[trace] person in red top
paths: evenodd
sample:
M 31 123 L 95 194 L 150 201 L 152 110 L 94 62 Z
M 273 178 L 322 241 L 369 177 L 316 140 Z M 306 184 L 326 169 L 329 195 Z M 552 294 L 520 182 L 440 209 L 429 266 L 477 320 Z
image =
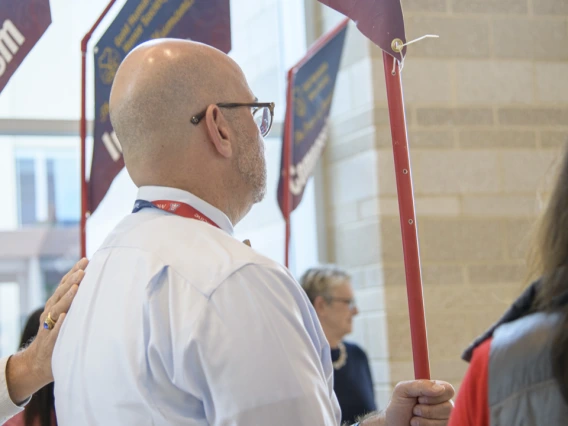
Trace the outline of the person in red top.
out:
M 470 366 L 460 388 L 448 426 L 489 426 L 488 391 L 488 370 L 491 339 L 488 339 L 475 350 Z
M 566 424 L 568 416 L 568 148 L 560 166 L 560 172 L 547 207 L 542 217 L 537 238 L 529 259 L 532 267 L 532 274 L 539 279 L 531 284 L 497 323 L 479 338 L 464 353 L 463 357 L 470 365 L 458 393 L 448 426 L 495 426 L 499 425 L 516 426 L 558 426 Z

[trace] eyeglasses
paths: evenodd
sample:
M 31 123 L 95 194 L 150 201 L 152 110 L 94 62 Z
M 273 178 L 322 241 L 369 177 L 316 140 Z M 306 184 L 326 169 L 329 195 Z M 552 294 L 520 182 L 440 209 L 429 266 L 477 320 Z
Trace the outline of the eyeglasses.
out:
M 332 297 L 328 297 L 325 299 L 329 302 L 335 301 L 347 304 L 350 310 L 354 310 L 356 307 L 356 303 L 355 299 L 341 298 Z
M 255 102 L 251 103 L 221 103 L 215 104 L 221 108 L 229 108 L 248 107 L 252 109 L 252 114 L 255 122 L 262 136 L 266 137 L 269 133 L 271 129 L 273 121 L 275 103 L 262 103 Z M 195 125 L 199 124 L 206 114 L 207 108 L 198 114 L 194 115 L 191 119 L 191 123 Z

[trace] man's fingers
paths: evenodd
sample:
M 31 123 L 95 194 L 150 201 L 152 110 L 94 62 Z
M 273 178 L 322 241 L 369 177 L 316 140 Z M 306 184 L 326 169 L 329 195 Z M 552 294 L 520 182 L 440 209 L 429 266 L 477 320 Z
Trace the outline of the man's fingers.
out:
M 84 277 L 85 272 L 81 268 L 72 274 L 68 276 L 65 280 L 63 280 L 54 293 L 48 300 L 45 305 L 44 316 L 52 310 L 54 305 L 57 304 L 64 294 L 66 294 L 73 285 L 78 285 Z
M 84 275 L 84 271 L 80 270 L 77 270 L 60 283 L 53 295 L 50 297 L 46 303 L 44 311 L 45 316 L 52 308 L 61 298 L 69 289 L 72 285 L 80 283 Z
M 88 260 L 86 258 L 82 258 L 74 265 L 72 269 L 65 274 L 61 280 L 59 285 L 62 285 L 69 277 L 71 275 L 75 272 L 80 269 L 84 270 L 88 264 Z
M 448 401 L 438 404 L 434 405 L 418 404 L 413 408 L 413 414 L 418 417 L 429 419 L 438 420 L 448 420 L 454 406 Z
M 415 417 L 411 419 L 410 424 L 412 426 L 447 426 L 448 421 L 447 419 L 443 420 L 435 420 L 416 417 Z
M 87 258 L 83 258 L 79 260 L 76 265 L 77 267 L 77 269 L 85 270 L 88 265 L 89 262 Z
M 428 380 L 414 380 L 416 381 L 399 382 L 394 389 L 394 395 L 404 398 L 409 398 L 430 397 L 433 399 L 440 399 L 440 402 L 446 401 L 452 398 L 454 394 L 453 387 L 447 382 Z
M 451 400 L 454 396 L 455 392 L 452 386 L 446 383 L 446 390 L 441 395 L 435 396 L 421 396 L 417 399 L 419 404 L 423 404 L 434 405 L 443 403 L 448 401 L 452 404 Z
M 76 287 L 80 283 L 83 278 L 85 273 L 84 270 L 88 263 L 88 259 L 84 258 L 75 264 L 73 268 L 64 276 L 55 292 L 47 301 L 43 312 L 40 318 L 40 322 L 39 327 L 42 328 L 45 320 L 50 312 L 52 320 L 56 320 L 57 316 L 67 312 L 74 297 L 77 291 Z
M 73 284 L 63 296 L 56 304 L 52 306 L 50 311 L 52 319 L 58 322 L 57 318 L 62 314 L 66 314 L 68 311 L 77 292 L 79 287 L 78 284 Z
M 50 335 L 49 337 L 53 342 L 54 340 L 54 343 L 57 338 L 63 322 L 65 318 L 66 314 L 62 313 L 57 319 L 56 323 L 53 329 L 49 331 Z M 52 345 L 52 350 L 53 348 L 53 343 Z

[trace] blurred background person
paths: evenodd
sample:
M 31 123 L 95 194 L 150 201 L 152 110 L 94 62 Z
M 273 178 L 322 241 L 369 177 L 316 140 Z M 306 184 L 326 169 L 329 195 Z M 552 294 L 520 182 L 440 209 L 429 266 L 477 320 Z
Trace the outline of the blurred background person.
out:
M 57 426 L 54 404 L 54 386 L 52 382 L 37 391 L 26 406 L 24 410 L 11 419 L 6 422 L 5 426 Z M 38 330 L 38 324 L 40 324 L 40 318 L 43 312 L 43 308 L 39 308 L 30 315 L 21 336 L 20 345 L 20 349 L 24 348 L 36 337 Z
M 300 282 L 315 309 L 327 339 L 330 345 L 334 371 L 334 387 L 342 412 L 342 422 L 350 424 L 355 422 L 358 417 L 376 410 L 375 398 L 372 377 L 367 356 L 363 349 L 355 344 L 343 341 L 344 337 L 351 333 L 353 319 L 358 313 L 351 284 L 351 277 L 346 271 L 335 265 L 326 265 L 308 269 L 302 277 Z
M 464 359 L 471 362 L 459 392 L 454 412 L 450 421 L 450 426 L 487 426 L 491 425 L 558 426 L 567 424 L 568 410 L 568 149 L 565 149 L 564 156 L 553 192 L 540 223 L 531 258 L 533 276 L 538 278 L 516 301 L 498 322 L 476 341 L 464 354 Z

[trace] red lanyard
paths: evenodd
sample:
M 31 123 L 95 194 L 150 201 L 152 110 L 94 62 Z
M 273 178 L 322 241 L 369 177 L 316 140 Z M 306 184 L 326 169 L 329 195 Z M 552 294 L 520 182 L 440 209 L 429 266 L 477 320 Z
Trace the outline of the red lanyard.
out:
M 150 202 L 143 200 L 137 200 L 133 212 L 136 212 L 144 208 L 152 207 L 184 217 L 202 221 L 221 229 L 216 223 L 193 207 L 185 203 L 167 200 L 158 200 Z

